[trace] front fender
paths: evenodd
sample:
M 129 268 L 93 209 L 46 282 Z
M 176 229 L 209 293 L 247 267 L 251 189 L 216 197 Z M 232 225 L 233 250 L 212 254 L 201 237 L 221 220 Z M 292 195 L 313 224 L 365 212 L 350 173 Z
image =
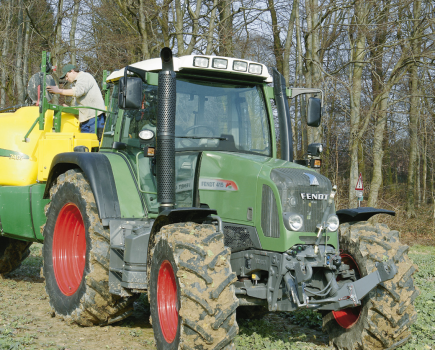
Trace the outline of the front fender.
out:
M 393 211 L 383 209 L 379 209 L 371 207 L 359 207 L 361 208 L 345 209 L 337 210 L 336 214 L 339 218 L 340 224 L 348 222 L 353 222 L 366 221 L 375 215 L 380 214 L 385 214 L 395 216 L 395 212 Z

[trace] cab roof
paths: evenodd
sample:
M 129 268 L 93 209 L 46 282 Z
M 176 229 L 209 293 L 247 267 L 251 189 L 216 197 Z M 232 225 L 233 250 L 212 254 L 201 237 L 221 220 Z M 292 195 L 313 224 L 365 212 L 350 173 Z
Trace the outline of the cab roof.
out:
M 273 80 L 265 65 L 255 62 L 241 59 L 218 56 L 198 55 L 186 55 L 188 56 L 176 57 L 173 58 L 173 66 L 175 72 L 187 72 L 191 74 L 206 75 L 229 75 L 235 78 L 260 81 L 266 83 L 271 83 Z M 130 66 L 147 71 L 157 72 L 162 69 L 161 58 L 155 58 L 134 63 Z M 107 82 L 114 82 L 124 76 L 124 68 L 113 72 L 107 77 Z

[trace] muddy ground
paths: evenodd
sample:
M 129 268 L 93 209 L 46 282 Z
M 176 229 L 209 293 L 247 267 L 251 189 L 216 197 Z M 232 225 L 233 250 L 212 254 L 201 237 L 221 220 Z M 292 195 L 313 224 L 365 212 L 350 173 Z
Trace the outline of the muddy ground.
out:
M 67 349 L 71 350 L 88 349 L 155 349 L 152 327 L 149 322 L 149 308 L 144 294 L 134 305 L 135 309 L 133 315 L 123 321 L 113 325 L 102 327 L 81 327 L 74 324 L 68 324 L 51 314 L 47 296 L 44 287 L 44 281 L 40 273 L 42 265 L 41 245 L 35 243 L 31 248 L 31 254 L 25 261 L 20 268 L 8 275 L 0 277 L 0 349 L 37 349 L 52 350 Z M 328 349 L 327 343 L 327 336 L 319 330 L 293 324 L 289 318 L 276 315 L 267 316 L 267 328 L 274 329 L 274 335 L 270 340 L 271 344 L 276 344 L 276 333 L 284 336 L 283 348 L 288 348 L 291 342 L 292 349 L 310 349 L 317 348 Z M 260 334 L 264 331 L 265 324 L 263 320 L 258 330 L 255 323 L 242 325 L 237 341 L 239 350 L 244 348 L 248 339 L 253 339 L 260 336 L 263 342 L 265 336 Z

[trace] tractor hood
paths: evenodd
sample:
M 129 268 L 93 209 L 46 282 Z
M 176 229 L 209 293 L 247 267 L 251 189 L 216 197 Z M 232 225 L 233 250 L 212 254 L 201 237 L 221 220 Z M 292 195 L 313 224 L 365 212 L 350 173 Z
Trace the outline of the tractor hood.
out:
M 200 169 L 199 190 L 201 204 L 205 204 L 216 210 L 223 221 L 240 225 L 255 226 L 262 244 L 264 248 L 276 249 L 276 244 L 281 240 L 281 250 L 294 244 L 295 238 L 300 236 L 313 238 L 306 239 L 306 243 L 314 243 L 316 232 L 316 225 L 320 224 L 327 206 L 332 187 L 329 180 L 311 169 L 283 160 L 248 154 L 221 152 L 203 152 Z M 297 232 L 288 230 L 284 224 L 285 213 L 296 213 L 304 217 L 304 226 Z M 335 209 L 332 205 L 329 211 L 331 215 L 335 213 Z

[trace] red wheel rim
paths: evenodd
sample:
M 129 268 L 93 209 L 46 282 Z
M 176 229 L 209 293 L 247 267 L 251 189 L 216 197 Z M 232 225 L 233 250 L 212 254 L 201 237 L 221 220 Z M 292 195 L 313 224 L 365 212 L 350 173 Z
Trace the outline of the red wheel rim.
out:
M 172 343 L 176 336 L 178 326 L 177 293 L 177 287 L 174 272 L 171 263 L 166 259 L 161 265 L 158 273 L 157 290 L 157 303 L 160 326 L 164 337 L 167 343 Z
M 360 316 L 362 308 L 362 304 L 361 306 L 351 308 L 347 308 L 342 310 L 332 312 L 336 321 L 343 328 L 348 329 L 356 324 Z M 341 254 L 342 262 L 346 264 L 357 273 L 357 279 L 361 276 L 358 266 L 353 257 L 347 254 Z M 340 280 L 338 277 L 336 281 Z
M 72 203 L 67 203 L 61 210 L 58 215 L 54 231 L 52 255 L 54 272 L 57 284 L 62 293 L 67 296 L 73 295 L 78 289 L 82 281 L 83 277 L 86 260 L 86 235 L 83 218 L 78 207 Z

